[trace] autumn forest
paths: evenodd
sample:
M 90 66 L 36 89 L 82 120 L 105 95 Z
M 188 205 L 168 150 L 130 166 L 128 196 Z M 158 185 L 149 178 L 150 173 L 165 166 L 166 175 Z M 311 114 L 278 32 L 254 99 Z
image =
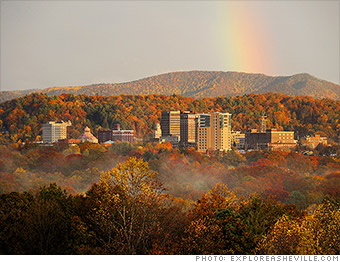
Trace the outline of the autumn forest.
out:
M 227 97 L 205 98 L 198 99 L 176 95 L 141 95 L 95 96 L 66 94 L 50 96 L 43 94 L 33 94 L 0 103 L 0 254 L 312 254 L 339 254 L 340 224 L 340 101 L 328 99 L 317 99 L 306 96 L 289 96 L 277 93 Z M 271 151 L 252 151 L 241 153 L 234 147 L 230 151 L 208 155 L 197 152 L 195 148 L 173 147 L 169 142 L 160 144 L 151 141 L 152 133 L 160 118 L 161 111 L 182 109 L 199 113 L 220 111 L 232 113 L 232 129 L 244 132 L 251 128 L 259 128 L 261 115 L 265 114 L 268 120 L 267 127 L 295 131 L 295 139 L 299 140 L 305 136 L 317 134 L 328 137 L 328 146 L 319 146 L 306 155 L 306 149 L 299 143 L 293 152 Z M 110 145 L 83 143 L 73 146 L 60 142 L 48 147 L 40 145 L 43 123 L 60 120 L 73 122 L 68 131 L 68 138 L 78 138 L 87 125 L 95 136 L 100 128 L 111 128 L 117 122 L 125 129 L 133 129 L 138 139 L 136 143 L 123 142 Z

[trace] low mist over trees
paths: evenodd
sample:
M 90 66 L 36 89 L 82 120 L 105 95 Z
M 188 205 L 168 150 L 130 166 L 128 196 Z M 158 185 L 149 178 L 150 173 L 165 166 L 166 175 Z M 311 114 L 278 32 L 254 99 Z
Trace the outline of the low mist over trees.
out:
M 229 189 L 238 195 L 246 197 L 253 193 L 257 193 L 265 197 L 270 196 L 283 203 L 294 204 L 301 209 L 305 209 L 313 203 L 318 203 L 325 195 L 337 199 L 340 195 L 339 183 L 340 179 L 339 172 L 340 168 L 339 151 L 337 156 L 317 156 L 318 151 L 314 151 L 315 156 L 306 156 L 300 153 L 272 151 L 255 151 L 242 154 L 234 150 L 225 153 L 209 156 L 199 153 L 193 148 L 182 148 L 172 149 L 171 144 L 145 143 L 131 145 L 126 142 L 105 146 L 86 142 L 77 146 L 70 146 L 60 143 L 50 147 L 41 147 L 36 144 L 28 144 L 22 145 L 17 143 L 6 146 L 0 146 L 0 193 L 8 193 L 12 191 L 22 192 L 55 182 L 69 193 L 75 194 L 87 192 L 93 183 L 99 182 L 101 172 L 107 172 L 130 157 L 141 158 L 149 163 L 150 168 L 158 173 L 157 178 L 166 187 L 166 192 L 174 196 L 189 200 L 196 200 L 218 183 L 227 184 Z M 117 149 L 120 144 L 129 149 L 124 152 L 117 153 Z
M 286 204 L 272 198 L 255 195 L 242 197 L 232 191 L 224 183 L 218 183 L 195 201 L 185 200 L 169 194 L 162 183 L 158 173 L 151 170 L 147 162 L 133 157 L 109 170 L 101 173 L 101 178 L 84 194 L 70 195 L 55 184 L 20 193 L 14 192 L 0 195 L 0 253 L 5 254 L 338 254 L 340 237 L 339 232 L 340 204 L 339 199 L 321 198 L 306 209 L 299 209 L 293 204 Z

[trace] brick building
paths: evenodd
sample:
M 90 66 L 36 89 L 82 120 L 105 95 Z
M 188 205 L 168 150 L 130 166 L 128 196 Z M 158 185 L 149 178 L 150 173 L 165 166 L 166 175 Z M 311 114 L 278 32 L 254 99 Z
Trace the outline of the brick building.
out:
M 246 132 L 246 140 L 245 145 L 247 149 L 264 150 L 285 150 L 295 148 L 297 140 L 294 140 L 294 131 L 279 131 L 276 129 L 268 129 L 264 132 L 259 132 L 255 129 L 253 129 Z
M 133 143 L 134 141 L 134 130 L 121 130 L 119 124 L 115 124 L 113 128 L 114 129 L 109 130 L 101 129 L 98 131 L 98 139 L 99 143 L 110 141 L 116 142 L 117 141 Z

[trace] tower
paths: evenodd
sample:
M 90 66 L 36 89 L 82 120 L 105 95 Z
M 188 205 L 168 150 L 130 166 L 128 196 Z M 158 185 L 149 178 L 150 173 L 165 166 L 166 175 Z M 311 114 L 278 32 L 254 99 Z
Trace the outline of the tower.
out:
M 265 118 L 267 118 L 265 114 L 263 112 L 260 122 L 260 131 L 261 133 L 265 133 L 266 131 L 266 123 L 267 119 Z

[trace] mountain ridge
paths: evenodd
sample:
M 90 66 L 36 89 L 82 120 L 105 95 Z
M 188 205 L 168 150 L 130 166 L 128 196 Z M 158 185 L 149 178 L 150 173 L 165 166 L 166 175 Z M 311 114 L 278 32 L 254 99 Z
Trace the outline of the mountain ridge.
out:
M 336 100 L 340 100 L 340 86 L 330 82 L 316 78 L 316 77 L 306 73 L 301 73 L 290 76 L 268 76 L 264 74 L 256 73 L 248 73 L 229 71 L 204 71 L 194 70 L 192 71 L 180 71 L 151 76 L 128 82 L 120 83 L 105 83 L 64 87 L 51 87 L 39 90 L 35 89 L 19 91 L 4 91 L 0 92 L 0 102 L 2 102 L 31 93 L 46 93 L 49 95 L 58 95 L 64 93 L 94 95 L 98 94 L 104 96 L 125 94 L 128 95 L 138 95 L 161 94 L 168 95 L 177 94 L 188 97 L 188 96 L 196 98 L 224 96 L 235 96 L 253 93 L 258 94 L 272 92 L 280 93 L 291 96 L 306 95 L 316 98 L 328 98 Z

